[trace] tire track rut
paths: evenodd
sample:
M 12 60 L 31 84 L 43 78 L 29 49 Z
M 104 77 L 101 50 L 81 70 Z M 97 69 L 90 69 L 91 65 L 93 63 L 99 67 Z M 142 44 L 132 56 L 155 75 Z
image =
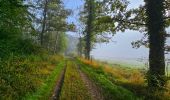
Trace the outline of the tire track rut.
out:
M 91 81 L 85 73 L 80 70 L 80 66 L 78 66 L 79 71 L 80 75 L 82 78 L 82 79 L 84 82 L 89 91 L 89 93 L 90 93 L 93 100 L 104 100 L 104 96 L 102 95 L 101 90 L 95 83 Z
M 67 66 L 67 62 L 66 61 L 65 67 L 61 74 L 59 78 L 59 80 L 57 80 L 55 88 L 52 95 L 49 100 L 59 100 L 59 96 L 63 85 L 65 74 Z

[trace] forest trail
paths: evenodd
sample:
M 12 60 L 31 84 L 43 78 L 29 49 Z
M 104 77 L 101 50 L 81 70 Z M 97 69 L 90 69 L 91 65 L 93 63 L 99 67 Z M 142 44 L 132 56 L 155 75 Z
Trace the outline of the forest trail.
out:
M 48 99 L 51 100 L 63 100 L 61 95 L 64 90 L 65 86 L 63 85 L 70 84 L 68 83 L 66 83 L 68 79 L 67 80 L 67 75 L 65 74 L 72 73 L 77 73 L 80 78 L 79 80 L 83 83 L 83 86 L 81 87 L 77 87 L 78 89 L 78 91 L 76 91 L 76 96 L 82 95 L 80 94 L 82 91 L 82 87 L 85 87 L 86 92 L 82 94 L 84 96 L 89 95 L 89 98 L 84 99 L 84 100 L 88 99 L 86 100 L 104 100 L 104 98 L 101 92 L 101 89 L 98 87 L 96 85 L 93 81 L 89 79 L 89 78 L 85 73 L 80 70 L 80 67 L 78 63 L 73 59 L 72 59 L 67 62 L 66 61 L 65 67 L 60 76 L 59 80 L 57 80 L 55 88 L 53 92 L 53 95 Z M 72 82 L 69 82 L 71 83 L 71 87 L 67 86 L 68 91 L 67 89 L 66 91 L 68 92 L 72 92 L 75 90 L 68 90 L 70 89 L 74 89 L 74 82 L 78 81 L 76 80 L 77 79 L 73 80 L 71 78 Z M 71 67 L 76 70 L 74 71 L 76 72 L 70 72 L 69 68 L 67 67 L 71 65 L 67 64 L 71 62 L 73 66 Z M 66 99 L 73 100 L 77 98 L 79 98 L 79 97 L 75 97 L 71 96 L 71 98 L 66 98 L 64 99 L 68 100 Z M 73 78 L 75 77 L 73 75 L 69 75 Z M 68 94 L 73 94 L 71 93 L 65 93 Z M 85 97 L 80 97 L 82 99 Z

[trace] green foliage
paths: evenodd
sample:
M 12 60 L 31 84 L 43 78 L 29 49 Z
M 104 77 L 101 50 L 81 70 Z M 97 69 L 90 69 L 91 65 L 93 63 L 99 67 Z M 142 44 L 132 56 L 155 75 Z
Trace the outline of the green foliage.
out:
M 0 16 L 1 23 L 0 21 L 0 39 L 8 39 L 8 40 L 13 38 L 17 38 L 17 37 L 21 36 L 21 33 L 26 29 L 24 28 L 30 25 L 30 22 L 28 18 L 27 19 L 28 15 L 27 7 L 24 5 L 22 0 L 17 0 L 13 1 L 11 0 L 5 1 L 7 0 L 1 0 L 0 3 L 1 4 L 0 11 L 1 15 Z
M 0 58 L 7 58 L 11 55 L 9 54 L 17 55 L 21 55 L 22 53 L 22 56 L 26 55 L 37 54 L 41 54 L 43 51 L 43 49 L 37 45 L 36 45 L 31 42 L 32 41 L 28 39 L 22 40 L 24 39 L 19 39 L 19 38 L 15 40 L 7 40 L 3 39 L 5 40 L 0 40 L 0 52 L 1 50 L 0 54 Z
M 81 34 L 85 35 L 83 37 L 86 43 L 85 48 L 85 50 L 86 52 L 92 50 L 92 49 L 95 45 L 95 43 L 98 43 L 109 42 L 110 39 L 111 41 L 111 37 L 118 31 L 123 31 L 124 33 L 125 29 L 133 28 L 132 27 L 132 26 L 137 27 L 137 26 L 132 25 L 131 27 L 129 23 L 129 22 L 133 21 L 130 19 L 132 11 L 128 11 L 127 8 L 129 2 L 126 1 L 128 0 L 106 0 L 102 1 L 98 0 L 86 0 L 85 3 L 83 11 L 80 12 L 80 20 L 84 26 L 83 33 Z M 87 49 L 90 47 L 90 50 Z M 87 45 L 89 44 L 90 46 Z
M 33 45 L 32 40 L 27 38 L 24 38 L 26 34 L 30 34 L 31 32 L 32 31 L 28 29 L 30 29 L 32 25 L 31 24 L 30 15 L 28 11 L 28 8 L 26 4 L 24 4 L 24 1 L 20 0 L 11 1 L 13 0 L 4 1 L 6 0 L 1 0 L 0 3 L 1 4 L 0 11 L 1 15 L 0 16 L 1 23 L 0 21 L 0 50 L 1 50 L 0 54 L 0 58 L 2 58 L 10 56 L 10 54 L 18 55 L 19 54 L 33 54 L 33 52 L 36 53 L 39 51 L 40 51 L 38 46 L 37 45 Z
M 147 24 L 146 6 L 144 5 L 140 5 L 140 6 L 136 8 L 128 9 L 128 8 L 130 1 L 128 0 L 106 0 L 104 1 L 98 1 L 96 8 L 99 9 L 97 15 L 98 13 L 98 15 L 97 19 L 100 20 L 96 22 L 96 26 L 97 26 L 100 32 L 98 33 L 106 32 L 110 32 L 113 34 L 115 34 L 115 32 L 121 31 L 123 32 L 128 29 L 131 30 L 140 31 L 138 32 L 144 33 L 144 36 L 139 40 L 132 43 L 132 45 L 136 48 L 138 48 L 143 45 L 147 47 L 149 46 L 148 35 L 149 34 L 148 30 L 146 26 Z M 165 23 L 165 27 L 167 27 L 168 28 L 170 23 L 170 19 L 168 14 L 170 7 L 169 8 L 170 2 L 169 0 L 165 0 L 163 1 L 164 11 L 163 10 L 164 15 L 163 15 Z M 107 20 L 106 21 L 106 18 L 107 16 Z M 108 20 L 108 19 L 112 19 L 110 20 Z M 112 26 L 111 24 L 112 22 Z M 101 24 L 101 28 L 100 26 Z M 106 26 L 108 27 L 105 27 Z
M 16 52 L 21 52 L 23 54 L 29 54 L 27 55 L 34 54 L 39 54 L 44 53 L 42 48 L 39 46 L 35 44 L 33 44 L 31 40 L 27 39 L 24 40 L 20 39 L 22 40 L 18 40 L 18 44 L 16 46 L 17 50 L 16 48 Z
M 112 18 L 109 16 L 102 16 L 104 17 L 100 17 L 96 19 L 95 26 L 96 33 L 100 34 L 99 35 L 104 33 L 102 32 L 112 32 L 112 34 L 115 33 L 116 29 L 115 31 L 115 25 Z

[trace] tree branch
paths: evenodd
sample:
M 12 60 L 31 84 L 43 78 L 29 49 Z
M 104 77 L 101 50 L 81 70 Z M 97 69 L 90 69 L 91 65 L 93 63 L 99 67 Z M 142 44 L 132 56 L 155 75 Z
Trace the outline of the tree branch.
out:
M 141 25 L 144 26 L 148 24 L 136 22 L 129 21 L 131 20 L 120 19 L 116 18 L 112 18 L 112 20 L 113 20 L 126 23 L 137 25 Z

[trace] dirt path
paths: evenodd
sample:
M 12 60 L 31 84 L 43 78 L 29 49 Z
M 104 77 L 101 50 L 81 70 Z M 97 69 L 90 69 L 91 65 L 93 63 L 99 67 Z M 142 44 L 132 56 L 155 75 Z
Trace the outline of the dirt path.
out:
M 96 84 L 91 81 L 86 74 L 81 71 L 79 67 L 78 69 L 79 69 L 80 77 L 81 75 L 82 79 L 84 82 L 89 91 L 89 92 L 91 95 L 93 100 L 104 100 L 104 96 L 103 98 L 101 91 L 96 85 Z
M 80 70 L 79 66 L 75 63 L 75 64 L 77 67 L 80 75 L 82 79 L 85 84 L 85 85 L 89 92 L 92 98 L 92 100 L 104 100 L 103 95 L 102 97 L 101 89 L 96 86 L 96 84 L 91 81 L 85 73 Z M 50 96 L 49 100 L 59 100 L 59 97 L 61 90 L 64 80 L 66 69 L 67 64 L 66 64 L 64 69 L 61 74 L 58 81 L 56 82 L 56 86 L 51 97 Z
M 51 100 L 59 100 L 59 97 L 61 90 L 64 80 L 66 70 L 67 64 L 67 62 L 65 66 L 65 67 L 61 74 L 59 78 L 59 80 L 57 80 L 55 89 L 54 90 L 52 96 L 48 99 Z

